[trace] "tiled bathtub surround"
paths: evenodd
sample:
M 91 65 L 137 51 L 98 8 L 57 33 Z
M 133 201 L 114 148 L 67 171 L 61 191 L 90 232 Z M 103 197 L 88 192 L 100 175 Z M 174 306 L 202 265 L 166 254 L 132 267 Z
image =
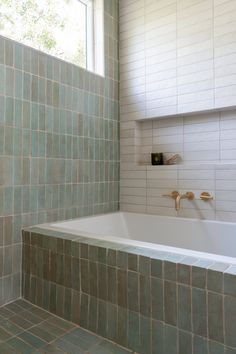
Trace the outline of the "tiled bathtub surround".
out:
M 236 292 L 235 285 L 236 270 L 234 266 L 162 252 L 155 251 L 88 239 L 69 234 L 65 234 L 38 228 L 31 228 L 23 233 L 24 248 L 23 267 L 24 284 L 23 289 L 24 297 L 35 304 L 100 335 L 142 354 L 236 354 L 235 328 L 236 316 Z
M 118 6 L 116 0 L 104 0 L 105 10 L 104 16 L 105 26 L 105 77 L 99 76 L 4 38 L 0 36 L 0 305 L 20 296 L 21 242 L 20 230 L 22 226 L 32 225 L 51 220 L 55 220 L 110 211 L 118 209 L 119 160 L 118 133 L 119 128 L 118 115 L 118 52 L 117 48 L 118 32 Z

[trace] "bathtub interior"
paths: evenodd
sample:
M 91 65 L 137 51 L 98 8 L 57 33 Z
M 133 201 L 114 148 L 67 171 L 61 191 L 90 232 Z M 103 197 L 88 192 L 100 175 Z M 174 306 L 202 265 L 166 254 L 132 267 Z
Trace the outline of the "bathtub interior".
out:
M 163 250 L 163 246 L 167 246 L 174 249 L 176 253 L 181 253 L 183 249 L 195 252 L 199 252 L 227 257 L 236 257 L 236 239 L 235 235 L 236 229 L 236 224 L 232 223 L 180 218 L 169 217 L 123 212 L 114 213 L 77 219 L 57 223 L 49 224 L 53 229 L 64 230 L 68 232 L 87 237 L 96 237 L 100 239 L 109 240 L 116 242 L 128 243 L 132 241 L 136 242 L 137 246 L 152 247 Z M 180 252 L 176 251 L 180 249 Z

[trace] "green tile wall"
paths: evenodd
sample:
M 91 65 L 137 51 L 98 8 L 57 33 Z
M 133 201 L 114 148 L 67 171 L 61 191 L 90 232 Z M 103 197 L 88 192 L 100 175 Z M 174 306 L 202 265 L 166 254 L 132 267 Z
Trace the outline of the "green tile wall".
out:
M 23 232 L 23 297 L 34 304 L 117 343 L 137 353 L 144 354 L 236 354 L 236 286 L 236 266 L 182 256 L 161 251 L 87 238 L 61 232 L 37 228 L 31 228 Z M 222 289 L 212 289 L 212 271 L 216 272 L 214 277 L 222 280 Z M 181 275 L 184 268 L 189 277 L 176 277 L 177 273 Z M 170 273 L 171 268 L 174 274 Z
M 118 90 L 118 0 L 105 0 L 105 77 L 99 76 L 0 36 L 0 306 L 20 296 L 21 250 L 21 238 L 20 231 L 22 227 L 51 221 L 117 210 L 119 206 L 119 133 Z

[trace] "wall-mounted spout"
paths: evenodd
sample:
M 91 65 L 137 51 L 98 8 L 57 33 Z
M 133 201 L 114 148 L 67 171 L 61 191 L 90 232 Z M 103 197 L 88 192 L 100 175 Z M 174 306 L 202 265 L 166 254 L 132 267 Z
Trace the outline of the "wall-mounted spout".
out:
M 187 192 L 184 194 L 182 194 L 177 191 L 174 191 L 169 194 L 165 195 L 162 196 L 167 197 L 169 197 L 175 200 L 175 210 L 178 211 L 180 210 L 180 203 L 181 199 L 185 199 L 192 200 L 196 197 L 195 196 L 193 192 Z

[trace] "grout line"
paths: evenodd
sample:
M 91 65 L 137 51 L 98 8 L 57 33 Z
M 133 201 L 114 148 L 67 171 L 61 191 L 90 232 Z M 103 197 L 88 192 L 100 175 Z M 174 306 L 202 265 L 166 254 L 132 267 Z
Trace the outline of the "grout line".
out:
M 13 338 L 18 338 L 23 342 L 37 351 L 37 350 L 41 350 L 46 346 L 48 345 L 52 345 L 57 340 L 62 338 L 67 334 L 71 333 L 74 329 L 79 328 L 83 331 L 93 335 L 99 339 L 99 341 L 92 347 L 88 350 L 84 351 L 85 354 L 88 353 L 93 348 L 100 343 L 104 341 L 111 343 L 116 346 L 122 348 L 129 350 L 128 348 L 123 347 L 118 344 L 95 333 L 94 333 L 87 329 L 83 328 L 77 324 L 74 323 L 70 321 L 64 319 L 38 306 L 33 304 L 27 300 L 21 298 L 22 300 L 31 305 L 32 305 L 32 308 L 37 308 L 44 312 L 48 313 L 50 316 L 46 319 L 42 319 L 42 321 L 36 324 L 34 324 L 30 327 L 26 329 L 20 327 L 13 322 L 10 321 L 10 318 L 5 318 L 5 320 L 9 321 L 14 324 L 22 330 L 23 331 L 18 334 L 14 335 L 6 330 L 6 332 L 10 334 L 11 336 L 12 337 L 2 343 L 5 343 L 11 347 L 7 342 L 9 340 Z M 74 327 L 71 328 L 67 330 L 65 330 L 56 324 L 52 323 L 52 326 L 56 326 L 55 327 L 64 331 L 64 333 L 60 335 L 53 339 L 49 342 L 47 342 L 42 338 L 35 334 L 29 331 L 33 328 L 39 326 L 41 326 L 44 322 L 48 322 L 51 318 L 55 318 L 53 317 L 57 318 L 62 321 L 69 323 L 71 323 Z M 45 342 L 45 346 L 37 349 L 37 348 L 32 347 L 29 343 L 22 339 L 19 335 L 26 332 L 28 332 L 43 342 Z M 18 313 L 13 313 L 13 315 L 20 315 L 20 313 L 26 311 L 30 312 L 30 308 L 24 308 L 17 304 L 16 305 L 22 308 L 22 311 Z M 38 315 L 32 314 L 36 317 L 40 318 Z M 59 347 L 58 348 L 65 353 L 64 350 Z M 14 303 L 16 301 L 14 301 L 10 303 Z M 14 347 L 11 348 L 15 349 Z M 67 341 L 66 338 L 65 341 Z M 81 350 L 83 350 L 82 347 Z M 132 353 L 131 350 L 130 353 Z

